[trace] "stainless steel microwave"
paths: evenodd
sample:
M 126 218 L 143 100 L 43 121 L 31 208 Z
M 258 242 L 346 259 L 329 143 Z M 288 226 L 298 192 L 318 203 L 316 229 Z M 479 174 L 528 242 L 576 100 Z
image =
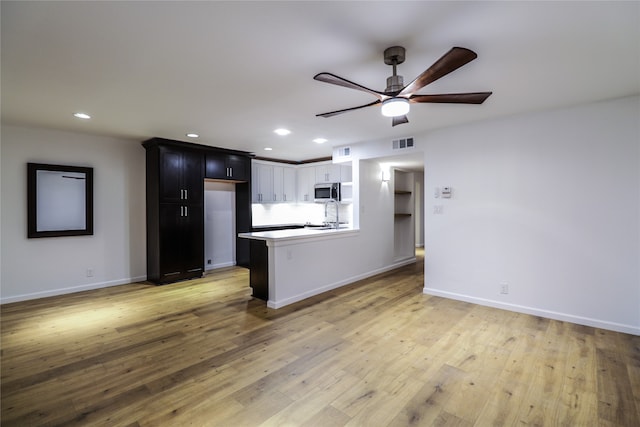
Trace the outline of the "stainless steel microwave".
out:
M 342 200 L 341 199 L 341 183 L 324 183 L 320 184 L 316 184 L 314 187 L 314 202 L 325 202 L 331 199 L 338 201 Z

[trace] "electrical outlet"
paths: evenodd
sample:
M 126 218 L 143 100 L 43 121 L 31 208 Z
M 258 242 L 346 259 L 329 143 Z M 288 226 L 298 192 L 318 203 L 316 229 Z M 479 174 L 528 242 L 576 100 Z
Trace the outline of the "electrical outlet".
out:
M 94 276 L 94 272 L 93 268 L 87 268 L 86 272 L 86 276 L 88 277 L 92 277 Z
M 208 259 L 207 262 L 208 265 L 211 265 L 212 264 L 212 260 L 210 259 Z
M 509 294 L 509 286 L 507 282 L 501 282 L 500 285 L 500 293 L 503 294 Z

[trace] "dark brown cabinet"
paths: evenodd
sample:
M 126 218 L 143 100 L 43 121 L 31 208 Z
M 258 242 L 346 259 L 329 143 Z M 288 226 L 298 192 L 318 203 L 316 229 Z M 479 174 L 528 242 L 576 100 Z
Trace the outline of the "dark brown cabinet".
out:
M 162 284 L 201 276 L 204 270 L 204 208 L 203 204 L 204 184 L 204 152 L 165 144 L 160 139 L 152 139 L 143 144 L 147 151 L 146 171 L 147 177 L 147 279 L 152 282 Z
M 163 204 L 160 205 L 159 218 L 159 234 L 160 282 L 169 282 L 186 278 L 199 277 L 203 272 L 204 247 L 203 234 L 203 210 L 194 205 Z
M 159 196 L 160 202 L 169 202 L 187 204 L 202 204 L 204 191 L 202 170 L 203 166 L 203 154 L 196 151 L 177 150 L 169 147 L 158 146 L 160 163 L 158 176 L 159 182 Z
M 265 241 L 250 239 L 250 286 L 253 291 L 252 293 L 253 297 L 266 301 L 268 301 L 269 296 L 268 287 L 269 274 L 268 267 L 268 249 Z
M 160 284 L 203 276 L 204 268 L 204 180 L 209 179 L 229 181 L 235 183 L 236 203 L 236 233 L 247 232 L 251 230 L 251 160 L 249 153 L 158 138 L 153 138 L 142 143 L 146 151 L 147 257 L 147 280 Z M 245 239 L 236 238 L 236 265 L 248 267 L 250 255 L 249 242 Z
M 218 179 L 238 181 L 249 181 L 250 177 L 251 163 L 250 158 L 244 156 L 229 154 L 224 154 L 214 152 L 206 154 L 206 160 L 205 177 L 211 179 Z

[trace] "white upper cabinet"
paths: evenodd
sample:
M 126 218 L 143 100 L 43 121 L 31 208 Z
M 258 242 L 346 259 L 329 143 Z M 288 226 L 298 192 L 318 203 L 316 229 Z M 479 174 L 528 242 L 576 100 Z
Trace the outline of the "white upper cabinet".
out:
M 296 202 L 296 171 L 295 167 L 287 166 L 283 168 L 283 184 L 282 201 L 287 202 Z
M 254 160 L 252 162 L 252 180 L 251 184 L 252 192 L 252 203 L 266 203 L 274 201 L 274 185 L 273 166 L 269 164 L 259 163 Z
M 341 164 L 325 163 L 323 164 L 316 164 L 315 167 L 316 172 L 315 177 L 316 183 L 349 182 L 352 182 L 352 168 L 350 164 Z
M 273 180 L 274 185 L 273 186 L 273 197 L 272 201 L 276 202 L 280 202 L 284 201 L 283 191 L 284 177 L 284 168 L 281 166 L 272 166 Z
M 352 182 L 352 168 L 351 164 L 341 164 L 340 167 L 340 182 Z
M 296 192 L 296 171 L 294 166 L 272 162 L 265 162 L 252 160 L 252 203 L 295 202 Z
M 295 166 L 289 164 L 256 160 L 252 160 L 252 203 L 273 203 L 314 202 L 314 185 L 318 183 L 337 182 L 352 182 L 351 165 L 326 163 L 312 163 Z
M 273 191 L 273 202 L 296 202 L 296 171 L 294 166 L 285 165 L 281 166 L 277 166 L 273 165 L 273 180 L 274 184 Z
M 316 183 L 340 182 L 341 168 L 339 164 L 327 164 L 319 165 L 315 167 L 316 171 Z
M 314 186 L 316 182 L 316 168 L 312 166 L 299 166 L 297 169 L 297 185 L 298 189 L 297 194 L 297 202 L 314 202 Z

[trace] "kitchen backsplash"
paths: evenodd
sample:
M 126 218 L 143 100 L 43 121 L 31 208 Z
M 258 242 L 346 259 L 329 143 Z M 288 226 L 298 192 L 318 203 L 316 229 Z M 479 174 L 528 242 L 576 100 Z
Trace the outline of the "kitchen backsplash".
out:
M 314 224 L 319 224 L 325 221 L 324 213 L 325 209 L 324 204 L 316 203 L 302 203 L 298 204 L 286 203 L 275 203 L 271 204 L 252 204 L 252 220 L 253 226 L 275 225 L 288 224 L 303 224 L 308 222 Z M 340 222 L 352 224 L 352 204 L 340 204 Z M 328 221 L 334 221 L 334 206 L 329 206 L 328 213 Z

